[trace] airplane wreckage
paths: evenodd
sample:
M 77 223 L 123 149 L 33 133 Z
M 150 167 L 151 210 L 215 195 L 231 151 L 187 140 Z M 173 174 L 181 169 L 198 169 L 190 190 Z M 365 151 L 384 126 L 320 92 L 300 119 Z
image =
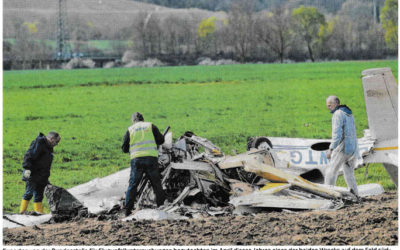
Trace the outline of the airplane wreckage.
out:
M 255 137 L 248 139 L 247 152 L 232 156 L 226 155 L 216 146 L 208 140 L 188 131 L 172 143 L 172 132 L 164 131 L 165 142 L 159 149 L 159 168 L 167 201 L 162 207 L 155 209 L 155 196 L 147 178 L 143 178 L 138 187 L 138 193 L 135 204 L 137 212 L 122 220 L 141 219 L 182 219 L 236 213 L 252 213 L 270 209 L 302 210 L 311 209 L 338 209 L 359 199 L 345 188 L 341 187 L 323 185 L 324 171 L 328 162 L 326 155 L 330 142 L 325 140 L 264 137 Z M 52 214 L 39 215 L 17 214 L 3 214 L 3 227 L 8 228 L 34 225 L 71 219 L 75 217 L 108 216 L 116 215 L 122 206 L 124 194 L 128 185 L 130 167 L 111 175 L 93 180 L 66 190 L 49 184 L 46 188 L 45 194 Z M 369 130 L 364 131 L 364 137 L 358 140 L 360 152 L 357 163 L 358 167 L 371 163 L 382 163 L 397 187 L 398 164 L 397 155 L 397 84 L 389 68 L 363 70 L 363 85 L 369 125 Z M 384 192 L 383 188 L 378 184 L 359 185 L 359 197 L 377 195 Z

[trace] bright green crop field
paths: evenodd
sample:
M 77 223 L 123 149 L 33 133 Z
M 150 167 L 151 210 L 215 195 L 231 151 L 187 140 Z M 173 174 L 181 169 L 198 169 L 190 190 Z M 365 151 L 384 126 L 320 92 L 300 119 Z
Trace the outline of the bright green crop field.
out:
M 397 61 L 364 61 L 356 62 L 299 63 L 295 64 L 248 64 L 244 65 L 167 67 L 31 71 L 7 71 L 3 73 L 3 205 L 4 212 L 17 212 L 25 185 L 21 179 L 23 155 L 39 132 L 47 133 L 52 130 L 59 132 L 62 138 L 60 144 L 56 147 L 50 182 L 55 185 L 69 188 L 97 177 L 102 177 L 129 166 L 129 156 L 121 151 L 122 137 L 131 124 L 130 117 L 133 112 L 140 111 L 146 120 L 155 123 L 162 132 L 170 124 L 175 139 L 189 130 L 202 137 L 208 138 L 227 154 L 245 151 L 248 137 L 264 135 L 271 136 L 310 138 L 330 138 L 331 116 L 325 106 L 326 97 L 333 94 L 339 96 L 342 102 L 351 107 L 355 115 L 358 136 L 362 137 L 364 129 L 368 128 L 361 79 L 361 71 L 368 68 L 391 67 L 397 80 Z M 394 189 L 393 184 L 381 165 L 369 167 L 368 175 L 364 177 L 364 169 L 357 170 L 357 183 L 381 183 L 385 189 Z M 337 185 L 345 185 L 342 177 Z

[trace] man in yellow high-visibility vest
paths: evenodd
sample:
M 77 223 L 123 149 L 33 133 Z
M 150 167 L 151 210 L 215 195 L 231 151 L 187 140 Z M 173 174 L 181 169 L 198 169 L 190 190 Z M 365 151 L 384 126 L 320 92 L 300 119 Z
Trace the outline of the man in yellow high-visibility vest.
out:
M 134 202 L 137 192 L 137 188 L 145 172 L 150 181 L 156 196 L 157 207 L 163 205 L 165 200 L 165 195 L 161 183 L 161 179 L 158 167 L 158 151 L 157 146 L 164 143 L 164 137 L 156 126 L 150 122 L 145 122 L 142 114 L 136 112 L 131 117 L 133 125 L 129 127 L 124 137 L 124 141 L 122 147 L 122 151 L 125 153 L 130 153 L 131 165 L 131 169 L 128 189 L 126 190 L 125 209 L 125 214 L 126 216 L 130 215 L 134 206 Z

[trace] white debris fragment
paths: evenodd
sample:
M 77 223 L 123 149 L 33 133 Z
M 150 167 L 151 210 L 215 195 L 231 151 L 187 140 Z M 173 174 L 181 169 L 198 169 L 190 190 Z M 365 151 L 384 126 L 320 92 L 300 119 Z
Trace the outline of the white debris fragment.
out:
M 23 225 L 26 226 L 31 226 L 41 224 L 46 222 L 50 220 L 52 216 L 51 214 L 46 214 L 37 216 L 33 215 L 15 214 L 6 214 L 4 215 L 3 216 L 3 228 L 12 228 L 19 227 Z
M 188 217 L 182 216 L 176 214 L 168 213 L 164 211 L 155 209 L 144 209 L 138 211 L 132 215 L 121 220 L 124 221 L 129 221 L 133 219 L 138 220 L 173 220 L 188 219 Z

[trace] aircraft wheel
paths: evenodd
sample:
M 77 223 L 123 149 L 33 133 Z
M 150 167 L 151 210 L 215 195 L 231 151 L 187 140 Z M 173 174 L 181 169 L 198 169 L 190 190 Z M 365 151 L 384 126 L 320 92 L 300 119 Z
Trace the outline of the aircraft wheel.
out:
M 273 146 L 270 140 L 266 137 L 254 137 L 250 139 L 247 145 L 247 150 L 251 149 L 249 148 L 264 149 L 269 149 L 273 148 Z

